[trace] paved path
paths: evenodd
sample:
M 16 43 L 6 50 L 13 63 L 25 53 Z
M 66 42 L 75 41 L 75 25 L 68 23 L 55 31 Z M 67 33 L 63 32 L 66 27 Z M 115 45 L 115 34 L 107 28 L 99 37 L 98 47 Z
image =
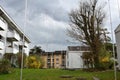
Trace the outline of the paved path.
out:
M 95 77 L 92 78 L 95 80 L 101 80 L 99 78 Z

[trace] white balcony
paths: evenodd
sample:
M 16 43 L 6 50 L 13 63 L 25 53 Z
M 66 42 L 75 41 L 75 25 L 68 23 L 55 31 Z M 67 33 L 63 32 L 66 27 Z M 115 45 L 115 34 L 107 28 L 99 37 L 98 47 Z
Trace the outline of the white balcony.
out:
M 7 47 L 6 49 L 6 53 L 14 53 L 15 54 L 19 52 L 20 51 L 12 47 Z
M 9 34 L 7 36 L 7 40 L 12 42 L 13 41 L 18 41 L 19 39 L 19 38 L 18 34 L 14 31 L 10 32 L 9 30 L 7 34 Z
M 1 40 L 0 43 L 0 50 L 4 49 L 4 44 Z
M 0 22 L 0 30 L 3 30 L 4 32 L 6 25 L 1 19 Z
M 23 43 L 23 41 L 19 41 L 19 46 L 25 46 L 23 47 L 27 48 L 27 43 Z
M 2 35 L 0 35 L 0 50 L 4 49 L 4 39 Z

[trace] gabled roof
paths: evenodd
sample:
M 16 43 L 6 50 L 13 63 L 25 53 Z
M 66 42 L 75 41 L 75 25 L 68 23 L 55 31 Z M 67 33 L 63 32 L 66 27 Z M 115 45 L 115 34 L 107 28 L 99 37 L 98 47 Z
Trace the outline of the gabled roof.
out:
M 115 34 L 116 33 L 120 32 L 120 23 L 115 30 Z
M 0 5 L 0 16 L 5 19 L 5 22 L 6 20 L 8 24 L 12 26 L 10 27 L 13 27 L 20 35 L 24 35 L 25 36 L 25 40 L 30 43 L 30 40 L 20 28 L 15 22 L 7 13 Z

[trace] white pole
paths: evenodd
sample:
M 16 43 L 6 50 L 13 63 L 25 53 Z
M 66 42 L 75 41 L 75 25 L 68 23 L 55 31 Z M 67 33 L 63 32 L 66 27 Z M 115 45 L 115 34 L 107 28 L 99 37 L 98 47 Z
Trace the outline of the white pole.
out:
M 120 10 L 119 1 L 117 0 L 118 7 L 119 17 L 120 19 Z
M 23 40 L 22 44 L 23 42 L 22 47 L 22 53 L 21 66 L 20 76 L 20 80 L 22 80 L 22 79 L 23 75 L 22 77 L 23 73 L 22 75 L 23 71 L 23 59 L 24 55 L 23 57 L 24 51 L 25 38 L 24 33 L 25 33 L 25 29 L 27 21 L 27 0 L 25 0 L 25 11 L 24 18 L 25 16 L 24 20 L 25 19 L 24 23 L 23 34 Z
M 114 34 L 112 23 L 111 12 L 110 0 L 108 0 L 109 6 L 110 19 L 111 32 L 112 42 L 113 46 L 112 44 L 113 51 L 114 61 L 114 76 L 115 80 L 117 80 L 117 75 L 116 66 L 115 55 L 115 51 L 114 47 L 115 49 L 114 42 L 114 38 L 113 34 Z

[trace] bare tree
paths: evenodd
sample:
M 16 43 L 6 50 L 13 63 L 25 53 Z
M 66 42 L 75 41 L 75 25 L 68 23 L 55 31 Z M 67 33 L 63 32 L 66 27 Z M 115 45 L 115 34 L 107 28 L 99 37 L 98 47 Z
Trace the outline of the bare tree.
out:
M 103 6 L 105 5 L 98 5 L 98 0 L 85 0 L 84 2 L 80 2 L 80 4 L 79 9 L 74 10 L 73 9 L 69 15 L 71 23 L 70 24 L 71 28 L 69 29 L 68 30 L 68 35 L 73 38 L 84 43 L 85 44 L 90 46 L 91 50 L 91 51 L 93 54 L 94 55 L 93 58 L 95 68 L 99 68 L 100 67 L 99 64 L 99 56 L 100 50 L 103 44 L 104 37 L 103 36 L 105 35 L 101 34 L 104 32 L 102 32 L 103 30 L 101 29 L 104 29 L 103 24 L 105 17 L 105 13 L 103 9 L 104 8 Z

